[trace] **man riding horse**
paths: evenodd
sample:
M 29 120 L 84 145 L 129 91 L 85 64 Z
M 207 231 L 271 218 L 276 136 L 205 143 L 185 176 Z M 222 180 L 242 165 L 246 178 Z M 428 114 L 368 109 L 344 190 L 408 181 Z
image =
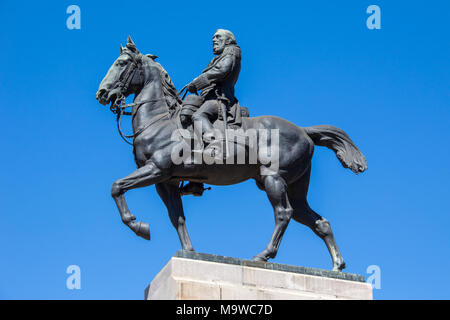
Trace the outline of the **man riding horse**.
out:
M 253 257 L 254 261 L 266 261 L 275 257 L 288 224 L 293 220 L 307 226 L 324 241 L 332 258 L 333 270 L 340 271 L 346 266 L 335 241 L 330 222 L 312 209 L 307 201 L 311 170 L 311 163 L 315 146 L 323 146 L 333 150 L 342 165 L 357 174 L 367 170 L 367 160 L 352 140 L 342 129 L 329 125 L 318 125 L 307 127 L 300 127 L 285 119 L 275 116 L 241 117 L 242 127 L 247 131 L 258 132 L 254 161 L 246 161 L 242 163 L 198 163 L 173 162 L 173 155 L 183 151 L 186 144 L 184 136 L 173 139 L 174 135 L 180 128 L 181 100 L 167 73 L 159 63 L 155 62 L 156 55 L 142 55 L 132 40 L 128 38 L 126 47 L 121 47 L 119 56 L 113 63 L 100 84 L 96 94 L 97 100 L 103 105 L 111 104 L 110 109 L 118 115 L 118 121 L 126 108 L 131 108 L 131 122 L 133 130 L 133 153 L 137 169 L 112 184 L 111 193 L 123 223 L 139 236 L 150 241 L 150 229 L 148 223 L 137 220 L 128 207 L 125 195 L 130 190 L 154 185 L 166 207 L 171 221 L 178 235 L 183 250 L 194 251 L 187 228 L 179 185 L 182 180 L 221 186 L 234 185 L 251 179 L 255 181 L 258 188 L 265 192 L 273 208 L 275 224 L 270 240 L 264 250 Z M 194 119 L 200 119 L 205 127 L 201 134 L 212 128 L 211 123 L 228 107 L 238 105 L 233 89 L 239 73 L 240 52 L 231 33 L 219 29 L 213 40 L 214 51 L 218 55 L 203 73 L 189 85 L 189 91 L 202 90 L 203 97 L 191 96 L 206 100 L 193 115 Z M 133 103 L 124 105 L 123 100 L 131 94 L 135 94 Z M 273 131 L 277 134 L 275 139 L 266 139 Z M 222 129 L 217 120 L 213 125 Z M 270 161 L 266 161 L 269 150 L 271 155 Z
M 241 109 L 237 100 L 234 95 L 234 87 L 238 79 L 241 67 L 241 51 L 236 42 L 235 37 L 231 31 L 222 29 L 218 29 L 213 36 L 213 53 L 216 55 L 200 75 L 187 85 L 186 89 L 193 94 L 200 90 L 204 103 L 195 111 L 191 105 L 184 106 L 181 112 L 182 117 L 191 117 L 191 120 L 194 124 L 194 133 L 198 142 L 199 149 L 192 151 L 202 153 L 204 147 L 203 142 L 210 143 L 209 137 L 213 134 L 213 122 L 219 118 L 222 114 L 221 108 L 226 108 L 227 122 L 230 127 L 239 127 L 241 123 Z M 204 189 L 202 183 L 190 183 L 182 188 L 182 195 L 193 194 L 197 196 L 202 194 Z

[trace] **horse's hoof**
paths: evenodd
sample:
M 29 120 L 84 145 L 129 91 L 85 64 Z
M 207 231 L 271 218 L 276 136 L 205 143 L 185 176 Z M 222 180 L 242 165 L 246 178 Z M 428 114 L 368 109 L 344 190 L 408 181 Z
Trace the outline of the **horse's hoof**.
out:
M 341 264 L 333 266 L 332 271 L 335 271 L 342 272 L 342 270 L 346 268 L 346 266 L 345 262 L 342 262 Z
M 257 255 L 253 257 L 252 261 L 265 262 L 269 259 L 268 258 L 258 255 Z
M 150 236 L 149 225 L 146 223 L 142 222 L 138 222 L 137 225 L 137 230 L 135 231 L 136 235 L 137 235 L 147 240 L 150 240 Z

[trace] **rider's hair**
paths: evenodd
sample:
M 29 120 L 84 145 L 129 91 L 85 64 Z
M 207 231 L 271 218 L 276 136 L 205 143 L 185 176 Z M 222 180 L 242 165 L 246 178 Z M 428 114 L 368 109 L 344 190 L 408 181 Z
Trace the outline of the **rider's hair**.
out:
M 215 32 L 218 33 L 216 32 L 221 32 L 225 34 L 230 41 L 229 45 L 230 44 L 232 44 L 236 45 L 237 43 L 234 35 L 231 31 L 223 29 L 219 29 Z

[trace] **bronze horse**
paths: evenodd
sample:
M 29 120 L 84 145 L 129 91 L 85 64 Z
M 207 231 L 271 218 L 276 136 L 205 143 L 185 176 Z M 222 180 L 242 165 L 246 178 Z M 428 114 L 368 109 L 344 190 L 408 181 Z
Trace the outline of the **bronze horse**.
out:
M 138 169 L 129 175 L 113 183 L 111 192 L 120 213 L 122 221 L 138 235 L 148 240 L 150 239 L 149 227 L 147 223 L 135 221 L 135 216 L 130 213 L 124 195 L 128 190 L 149 186 L 155 184 L 158 193 L 167 208 L 170 219 L 178 234 L 183 250 L 194 251 L 186 226 L 179 186 L 180 181 L 202 182 L 213 185 L 232 185 L 251 179 L 255 180 L 258 187 L 266 192 L 274 211 L 275 225 L 271 238 L 266 248 L 252 259 L 259 261 L 265 261 L 276 256 L 283 235 L 291 219 L 307 226 L 325 242 L 331 256 L 334 270 L 339 271 L 345 268 L 345 263 L 336 244 L 329 221 L 312 210 L 308 204 L 307 199 L 314 145 L 327 147 L 334 151 L 343 166 L 350 169 L 357 174 L 367 169 L 365 158 L 345 132 L 333 126 L 323 125 L 301 128 L 277 116 L 246 117 L 242 119 L 242 126 L 249 129 L 279 129 L 279 158 L 277 170 L 268 174 L 262 171 L 273 170 L 257 158 L 257 164 L 200 164 L 188 163 L 174 164 L 171 158 L 171 151 L 185 141 L 171 139 L 173 132 L 179 128 L 179 113 L 181 106 L 181 100 L 167 73 L 161 65 L 153 60 L 157 57 L 150 55 L 141 55 L 132 40 L 128 38 L 126 47 L 121 47 L 119 56 L 113 64 L 99 86 L 96 97 L 101 104 L 114 106 L 118 100 L 131 94 L 135 95 L 131 114 L 134 137 L 133 141 L 135 161 Z

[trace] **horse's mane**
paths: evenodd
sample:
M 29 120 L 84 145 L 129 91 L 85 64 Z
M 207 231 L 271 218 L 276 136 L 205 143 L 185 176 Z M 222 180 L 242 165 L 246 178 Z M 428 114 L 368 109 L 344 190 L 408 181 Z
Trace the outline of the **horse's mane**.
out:
M 161 82 L 163 89 L 163 93 L 169 110 L 172 115 L 180 108 L 181 108 L 182 100 L 179 95 L 170 77 L 166 71 L 162 66 L 162 65 L 157 62 L 153 61 L 160 71 L 161 77 Z
M 142 55 L 142 57 L 146 58 L 159 69 L 160 73 L 161 82 L 163 90 L 163 94 L 171 116 L 177 113 L 177 111 L 181 110 L 182 99 L 180 97 L 170 77 L 164 68 L 158 62 L 154 61 L 157 57 L 157 56 L 150 54 Z M 121 52 L 129 50 L 133 54 L 131 55 L 140 54 L 137 48 L 132 40 L 128 36 L 127 45 L 123 48 L 121 45 Z

